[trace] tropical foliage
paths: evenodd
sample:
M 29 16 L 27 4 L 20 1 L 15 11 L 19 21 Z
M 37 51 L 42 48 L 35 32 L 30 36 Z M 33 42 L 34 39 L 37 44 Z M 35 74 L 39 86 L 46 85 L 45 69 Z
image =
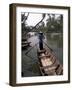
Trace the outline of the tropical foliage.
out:
M 58 16 L 55 14 L 42 14 L 42 19 L 38 22 L 37 23 L 34 27 L 32 26 L 28 26 L 26 22 L 27 18 L 28 20 L 29 12 L 26 16 L 25 14 L 26 13 L 22 14 L 22 16 L 21 20 L 22 24 L 21 23 L 22 27 L 22 33 L 26 34 L 27 33 L 31 31 L 38 31 L 36 32 L 41 31 L 44 33 L 50 33 L 54 32 L 61 33 L 63 32 L 63 15 L 58 15 Z M 47 17 L 46 21 L 45 23 L 44 21 L 45 17 Z M 46 23 L 46 26 L 45 24 Z

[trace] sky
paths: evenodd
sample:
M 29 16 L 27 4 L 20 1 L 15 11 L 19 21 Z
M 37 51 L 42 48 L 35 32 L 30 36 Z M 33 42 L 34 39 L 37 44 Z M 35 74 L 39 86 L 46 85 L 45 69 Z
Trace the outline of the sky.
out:
M 42 18 L 42 14 L 36 14 L 30 13 L 28 18 L 27 21 L 26 21 L 29 26 L 35 26 Z

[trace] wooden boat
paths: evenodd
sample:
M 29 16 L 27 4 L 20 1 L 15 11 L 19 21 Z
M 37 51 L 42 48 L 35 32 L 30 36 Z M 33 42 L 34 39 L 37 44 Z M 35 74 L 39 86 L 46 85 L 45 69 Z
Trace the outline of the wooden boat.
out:
M 48 48 L 48 50 L 44 49 L 42 50 L 38 50 L 37 54 L 38 54 L 39 63 L 38 63 L 40 70 L 40 71 L 43 76 L 48 75 L 62 75 L 63 73 L 63 67 L 60 63 L 58 59 L 56 57 L 53 51 Z
M 21 46 L 22 44 L 22 49 L 27 49 L 25 48 L 29 47 L 31 42 L 28 42 L 27 39 L 23 39 L 22 42 Z

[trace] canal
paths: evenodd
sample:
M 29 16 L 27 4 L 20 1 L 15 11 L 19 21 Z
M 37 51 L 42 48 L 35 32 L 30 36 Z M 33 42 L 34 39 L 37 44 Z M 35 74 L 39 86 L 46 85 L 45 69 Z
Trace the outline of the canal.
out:
M 41 76 L 38 64 L 37 51 L 38 47 L 39 49 L 39 43 L 38 45 L 39 40 L 38 37 L 38 33 L 32 32 L 30 32 L 29 35 L 30 35 L 28 39 L 28 42 L 32 42 L 30 44 L 30 48 L 29 46 L 26 50 L 22 50 L 22 77 L 26 77 L 37 76 Z M 46 48 L 50 47 L 54 52 L 61 64 L 63 64 L 63 37 L 62 33 L 45 33 L 44 36 L 44 41 L 43 39 L 44 44 L 43 42 L 44 48 Z

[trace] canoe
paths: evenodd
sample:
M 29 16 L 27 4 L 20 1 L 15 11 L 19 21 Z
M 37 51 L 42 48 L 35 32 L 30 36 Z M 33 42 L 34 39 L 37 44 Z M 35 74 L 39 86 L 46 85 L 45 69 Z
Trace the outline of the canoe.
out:
M 41 75 L 45 76 L 50 75 L 63 75 L 63 67 L 59 61 L 55 54 L 52 50 L 51 51 L 49 47 L 48 49 L 38 50 L 40 49 L 37 50 L 38 58 L 39 62 L 38 63 L 40 69 Z

